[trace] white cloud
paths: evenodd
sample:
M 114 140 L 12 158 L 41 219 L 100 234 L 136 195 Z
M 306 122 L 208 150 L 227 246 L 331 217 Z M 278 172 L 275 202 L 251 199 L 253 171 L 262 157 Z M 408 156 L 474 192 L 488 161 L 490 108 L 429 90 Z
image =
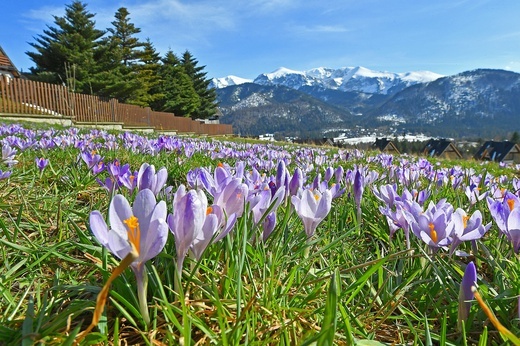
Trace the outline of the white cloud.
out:
M 341 33 L 350 31 L 350 30 L 340 25 L 314 25 L 312 26 L 295 26 L 294 28 L 296 32 L 305 33 Z
M 37 9 L 33 9 L 25 13 L 24 16 L 29 19 L 38 20 L 46 23 L 50 23 L 54 22 L 54 16 L 63 16 L 65 12 L 65 7 L 63 6 L 57 7 L 59 6 L 44 6 Z

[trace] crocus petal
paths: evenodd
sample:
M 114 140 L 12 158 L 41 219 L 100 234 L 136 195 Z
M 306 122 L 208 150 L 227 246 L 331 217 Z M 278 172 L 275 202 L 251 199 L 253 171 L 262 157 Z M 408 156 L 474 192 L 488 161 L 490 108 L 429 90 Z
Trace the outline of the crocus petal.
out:
M 327 216 L 331 209 L 332 196 L 331 191 L 327 190 L 323 192 L 316 210 L 315 217 L 318 219 L 322 220 Z
M 166 222 L 167 214 L 167 209 L 166 202 L 160 201 L 153 210 L 147 230 L 145 239 L 142 235 L 142 252 L 145 254 L 142 260 L 144 262 L 158 255 L 164 247 L 168 236 L 168 227 Z
M 141 231 L 141 244 L 146 240 L 143 237 L 148 233 L 142 231 L 149 230 L 150 226 L 149 224 L 151 216 L 156 206 L 156 201 L 155 196 L 150 189 L 145 189 L 138 192 L 133 204 L 132 211 L 134 216 L 137 217 Z
M 276 212 L 272 212 L 267 215 L 267 216 L 264 221 L 262 238 L 264 242 L 266 241 L 273 231 L 276 225 Z
M 477 278 L 477 274 L 475 266 L 473 262 L 469 262 L 465 270 L 464 275 L 461 282 L 459 293 L 459 299 L 458 320 L 460 325 L 461 321 L 465 321 L 468 317 L 471 306 L 471 302 L 468 301 L 471 300 L 475 297 L 472 291 L 472 286 L 476 285 Z
M 127 200 L 124 196 L 118 194 L 114 196 L 110 204 L 109 209 L 109 220 L 111 229 L 119 234 L 121 238 L 127 239 L 127 235 L 128 229 L 124 222 L 126 220 L 133 216 L 132 208 Z
M 137 184 L 138 189 L 141 190 L 148 188 L 152 188 L 153 183 L 153 179 L 155 176 L 155 167 L 152 165 L 147 164 L 149 163 L 143 163 L 139 169 L 137 179 L 138 179 Z
M 217 230 L 218 224 L 218 219 L 216 215 L 210 214 L 206 216 L 204 224 L 202 228 L 202 232 L 200 232 L 194 240 L 191 246 L 191 249 L 196 259 L 198 260 L 201 258 L 202 254 L 207 247 L 209 245 Z
M 109 233 L 108 227 L 104 219 L 99 211 L 95 210 L 95 211 L 91 212 L 89 220 L 90 227 L 92 232 L 100 244 L 108 248 L 108 231 Z

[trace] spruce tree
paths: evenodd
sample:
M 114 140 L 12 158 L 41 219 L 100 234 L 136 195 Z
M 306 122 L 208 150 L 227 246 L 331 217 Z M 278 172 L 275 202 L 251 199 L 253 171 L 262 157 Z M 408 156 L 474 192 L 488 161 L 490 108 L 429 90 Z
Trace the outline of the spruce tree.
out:
M 100 69 L 97 75 L 97 80 L 96 93 L 103 96 L 117 98 L 120 102 L 143 105 L 138 99 L 138 95 L 142 94 L 143 85 L 137 74 L 140 57 L 143 52 L 140 48 L 144 47 L 145 44 L 141 42 L 134 36 L 142 31 L 132 23 L 131 24 L 128 10 L 122 6 L 115 14 L 115 21 L 111 22 L 113 27 L 108 29 L 109 36 L 104 39 L 101 51 L 104 53 L 99 56 L 100 64 Z
M 44 33 L 35 37 L 35 43 L 29 43 L 37 52 L 25 52 L 37 66 L 30 69 L 34 79 L 38 79 L 38 75 L 42 75 L 42 79 L 56 83 L 65 83 L 75 92 L 90 93 L 93 77 L 92 71 L 96 69 L 95 55 L 99 44 L 99 40 L 105 32 L 95 28 L 94 14 L 90 13 L 86 8 L 87 5 L 79 1 L 75 1 L 66 6 L 64 17 L 53 16 L 55 26 L 48 26 Z
M 215 89 L 209 87 L 211 80 L 206 77 L 207 73 L 203 71 L 206 66 L 197 66 L 198 62 L 187 49 L 182 56 L 181 63 L 186 73 L 191 79 L 195 90 L 200 99 L 200 106 L 192 113 L 192 118 L 197 118 L 206 119 L 216 114 L 217 108 L 217 101 L 216 103 L 217 95 Z
M 161 59 L 159 54 L 149 39 L 148 38 L 144 44 L 144 48 L 140 57 L 140 62 L 142 63 L 136 65 L 137 77 L 140 81 L 141 87 L 137 92 L 133 100 L 133 103 L 144 107 L 151 106 L 159 99 L 164 96 L 158 88 L 162 81 L 159 74 L 159 71 L 161 67 Z
M 191 79 L 186 73 L 177 56 L 170 50 L 166 54 L 162 61 L 162 65 L 159 72 L 161 76 L 162 80 L 155 93 L 162 93 L 163 97 L 156 101 L 153 108 L 160 111 L 171 112 L 178 116 L 190 117 L 200 106 L 200 98 L 196 92 Z

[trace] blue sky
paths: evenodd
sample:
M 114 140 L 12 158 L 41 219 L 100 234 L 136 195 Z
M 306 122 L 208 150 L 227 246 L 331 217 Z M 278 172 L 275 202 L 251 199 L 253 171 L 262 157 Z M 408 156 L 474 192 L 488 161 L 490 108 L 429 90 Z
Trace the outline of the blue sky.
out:
M 120 7 L 127 7 L 131 20 L 141 30 L 140 39 L 149 38 L 159 52 L 164 53 L 170 48 L 179 55 L 187 49 L 204 65 L 209 78 L 233 75 L 245 78 L 254 78 L 261 73 L 271 72 L 281 66 L 296 70 L 305 70 L 316 67 L 329 67 L 362 66 L 379 71 L 402 72 L 425 70 L 447 75 L 478 68 L 496 68 L 520 72 L 520 1 L 515 0 L 253 0 L 93 0 L 84 2 L 94 17 L 98 29 L 105 29 L 111 26 L 116 10 Z M 73 1 L 55 0 L 19 0 L 15 1 L 3 1 L 0 25 L 0 44 L 17 67 L 26 71 L 33 64 L 24 52 L 33 50 L 29 43 L 49 25 L 54 26 L 53 15 L 63 16 L 66 5 Z

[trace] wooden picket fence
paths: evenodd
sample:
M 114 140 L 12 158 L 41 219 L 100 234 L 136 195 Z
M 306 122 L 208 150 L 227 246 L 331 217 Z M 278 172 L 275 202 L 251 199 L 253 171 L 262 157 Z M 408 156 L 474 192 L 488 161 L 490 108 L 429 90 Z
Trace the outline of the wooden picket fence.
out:
M 207 124 L 184 117 L 176 116 L 172 113 L 154 111 L 149 108 L 120 103 L 116 99 L 112 99 L 90 95 L 74 93 L 70 92 L 66 86 L 57 85 L 17 78 L 11 78 L 5 75 L 0 75 L 0 113 L 15 114 L 25 114 L 63 116 L 71 117 L 73 122 L 82 123 L 107 124 L 112 123 L 123 124 L 123 126 L 148 127 L 164 131 L 190 132 L 195 134 L 220 135 L 229 135 L 233 134 L 232 126 L 224 124 Z

